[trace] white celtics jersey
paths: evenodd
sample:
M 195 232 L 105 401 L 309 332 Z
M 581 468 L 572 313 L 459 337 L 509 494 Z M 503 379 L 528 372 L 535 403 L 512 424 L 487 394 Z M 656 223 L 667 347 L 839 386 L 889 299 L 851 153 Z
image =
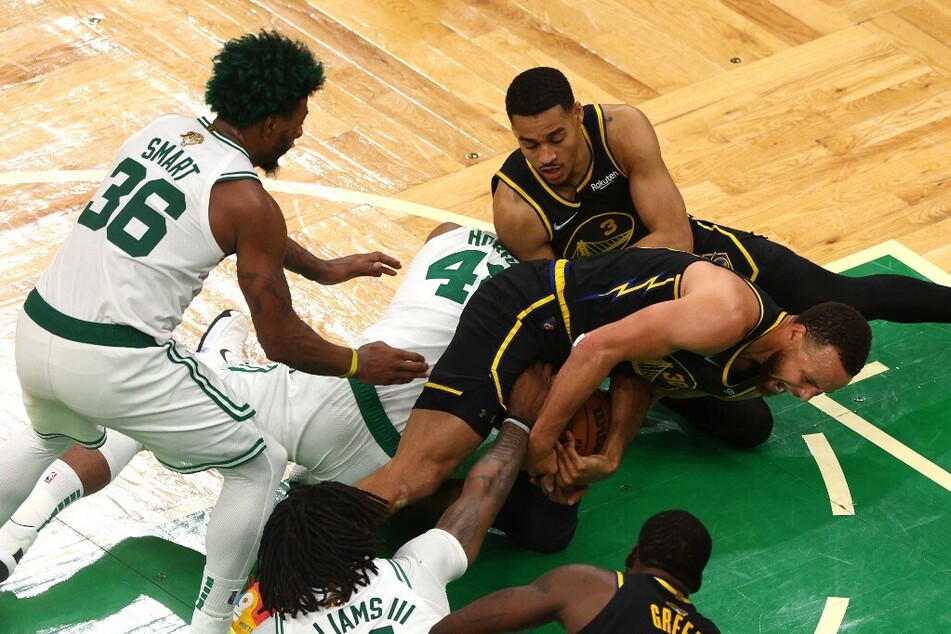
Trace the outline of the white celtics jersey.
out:
M 423 356 L 431 368 L 438 362 L 452 338 L 458 324 L 462 310 L 474 291 L 489 278 L 518 262 L 499 243 L 495 234 L 477 229 L 458 228 L 429 240 L 413 260 L 389 305 L 379 320 L 352 341 L 355 346 L 379 340 L 395 347 L 417 352 Z M 398 398 L 406 386 L 381 386 L 376 388 L 391 421 L 406 421 L 413 405 L 427 379 L 421 378 L 411 382 L 411 398 Z
M 456 537 L 440 529 L 432 529 L 400 547 L 391 559 L 374 559 L 378 573 L 371 576 L 368 584 L 360 588 L 345 605 L 291 618 L 280 615 L 270 617 L 260 609 L 260 598 L 256 588 L 252 588 L 237 604 L 232 630 L 237 633 L 269 634 L 273 633 L 304 634 L 425 634 L 451 610 L 445 590 L 447 583 L 460 577 L 467 568 L 467 557 Z
M 374 472 L 390 457 L 385 440 L 380 439 L 366 422 L 367 402 L 358 404 L 349 381 L 295 372 L 282 365 L 234 367 L 226 380 L 239 395 L 255 406 L 259 423 L 287 449 L 290 460 L 311 470 L 316 478 L 352 484 Z M 492 275 L 514 263 L 514 258 L 500 246 L 494 234 L 474 229 L 459 228 L 436 237 L 425 244 L 413 260 L 387 309 L 378 321 L 353 341 L 355 347 L 379 339 L 392 346 L 420 353 L 432 367 L 439 360 L 452 338 L 463 308 L 474 290 Z M 389 423 L 392 450 L 427 379 L 418 379 L 408 384 L 376 387 L 356 386 L 375 393 Z
M 52 307 L 74 318 L 97 323 L 126 324 L 161 341 L 167 340 L 213 267 L 224 257 L 209 228 L 208 207 L 212 185 L 221 181 L 258 177 L 245 150 L 213 129 L 207 120 L 167 115 L 155 120 L 124 143 L 99 190 L 85 208 L 50 266 L 36 286 L 39 293 Z

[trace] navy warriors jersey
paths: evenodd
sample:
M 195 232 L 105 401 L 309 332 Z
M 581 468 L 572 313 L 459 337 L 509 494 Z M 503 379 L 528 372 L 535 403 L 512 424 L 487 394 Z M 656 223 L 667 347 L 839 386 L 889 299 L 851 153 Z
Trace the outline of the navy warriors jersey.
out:
M 616 572 L 618 589 L 604 609 L 584 627 L 579 630 L 577 634 L 653 634 L 662 632 L 669 634 L 718 634 L 719 630 L 710 620 L 700 614 L 689 599 L 664 580 L 643 573 L 635 574 Z
M 635 248 L 611 254 L 571 261 L 561 260 L 550 263 L 551 280 L 562 311 L 564 324 L 571 340 L 602 325 L 617 321 L 649 305 L 679 298 L 683 271 L 699 259 L 692 254 L 666 249 Z M 732 365 L 748 345 L 780 324 L 786 314 L 754 286 L 745 280 L 756 297 L 760 308 L 759 321 L 738 343 L 718 353 L 706 356 L 681 349 L 663 358 L 630 363 L 634 372 L 663 391 L 696 391 L 722 398 L 748 396 L 756 390 L 757 368 L 739 372 Z
M 49 305 L 68 316 L 89 322 L 127 325 L 160 341 L 167 340 L 213 267 L 225 256 L 211 232 L 207 211 L 212 187 L 220 181 L 258 178 L 247 153 L 239 145 L 216 131 L 207 120 L 166 114 L 153 121 L 123 144 L 99 189 L 78 216 L 78 220 L 50 266 L 38 282 L 37 291 Z
M 584 105 L 582 135 L 589 148 L 591 157 L 587 172 L 577 187 L 572 201 L 560 196 L 525 158 L 519 149 L 512 153 L 492 179 L 493 194 L 501 181 L 508 185 L 535 210 L 548 233 L 553 250 L 558 257 L 571 258 L 583 257 L 625 248 L 643 238 L 649 232 L 638 216 L 630 194 L 628 177 L 624 175 L 611 153 L 607 143 L 604 115 L 600 104 Z

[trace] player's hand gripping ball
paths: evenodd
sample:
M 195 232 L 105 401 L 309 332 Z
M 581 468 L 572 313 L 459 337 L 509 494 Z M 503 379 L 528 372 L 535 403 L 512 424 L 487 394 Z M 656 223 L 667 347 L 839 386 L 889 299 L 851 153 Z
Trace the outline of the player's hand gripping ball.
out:
M 588 456 L 600 452 L 605 442 L 610 422 L 610 404 L 607 391 L 598 389 L 582 404 L 566 428 L 574 438 L 576 452 L 582 456 Z

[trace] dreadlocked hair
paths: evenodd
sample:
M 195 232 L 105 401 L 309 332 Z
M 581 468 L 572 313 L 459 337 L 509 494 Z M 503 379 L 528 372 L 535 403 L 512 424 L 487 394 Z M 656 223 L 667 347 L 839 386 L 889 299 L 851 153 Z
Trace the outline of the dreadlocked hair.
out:
M 669 510 L 657 514 L 649 518 L 642 527 L 638 538 L 637 547 L 640 561 L 643 565 L 656 567 L 667 571 L 683 583 L 692 593 L 698 591 L 702 582 L 702 573 L 710 557 L 712 550 L 712 539 L 704 525 L 693 514 L 680 510 Z
M 335 482 L 322 482 L 314 485 L 301 485 L 291 488 L 287 497 L 276 506 L 264 529 L 258 556 L 260 562 L 258 576 L 263 606 L 267 609 L 281 612 L 292 617 L 345 603 L 361 587 L 367 585 L 377 569 L 373 561 L 385 545 L 379 530 L 387 518 L 388 506 L 385 500 L 362 490 Z
M 213 59 L 212 72 L 206 86 L 205 101 L 214 112 L 224 120 L 238 128 L 246 128 L 269 116 L 288 116 L 298 108 L 301 101 L 323 85 L 325 79 L 323 66 L 303 42 L 292 40 L 274 31 L 261 30 L 258 34 L 246 34 L 226 42 Z
M 575 102 L 572 89 L 565 75 L 557 69 L 546 67 L 537 67 L 522 72 L 511 82 L 507 90 L 505 101 L 507 114 L 510 120 L 514 115 L 525 116 L 534 116 L 560 105 L 566 112 L 570 110 Z
M 807 309 L 796 316 L 795 321 L 805 326 L 807 339 L 816 345 L 822 347 L 831 345 L 836 349 L 843 367 L 849 375 L 854 376 L 860 372 L 866 363 L 870 352 L 872 336 L 868 322 L 859 311 L 845 304 L 836 302 L 824 302 Z

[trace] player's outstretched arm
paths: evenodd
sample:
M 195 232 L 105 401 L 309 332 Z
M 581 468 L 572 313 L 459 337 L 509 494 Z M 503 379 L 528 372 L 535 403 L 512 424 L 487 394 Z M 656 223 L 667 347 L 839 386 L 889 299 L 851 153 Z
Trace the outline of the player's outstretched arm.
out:
M 579 600 L 578 581 L 575 575 L 576 570 L 587 566 L 565 566 L 551 571 L 541 576 L 530 585 L 499 590 L 447 615 L 430 630 L 430 634 L 486 634 L 521 631 L 556 620 L 561 621 L 564 608 L 573 600 Z
M 606 479 L 615 473 L 619 467 L 625 451 L 639 431 L 648 409 L 658 399 L 648 382 L 638 377 L 619 375 L 611 377 L 610 421 L 604 445 L 599 453 L 588 456 L 578 455 L 571 438 L 565 443 L 555 443 L 558 470 L 554 477 L 554 485 L 565 488 L 582 487 Z M 541 484 L 548 495 L 552 493 L 549 480 L 543 480 Z
M 330 285 L 336 284 L 363 276 L 379 277 L 383 275 L 395 276 L 402 264 L 395 258 L 377 251 L 371 253 L 355 254 L 327 260 L 320 259 L 292 239 L 287 237 L 283 267 L 319 284 Z
M 284 218 L 278 205 L 256 180 L 219 183 L 213 188 L 210 203 L 210 219 L 212 231 L 222 251 L 236 254 L 238 282 L 247 302 L 259 341 L 268 358 L 304 372 L 321 375 L 354 376 L 365 383 L 378 384 L 404 383 L 426 375 L 428 367 L 421 355 L 392 348 L 383 344 L 373 344 L 372 348 L 365 346 L 358 352 L 325 340 L 306 324 L 294 311 L 284 268 L 284 262 L 288 240 Z
M 510 491 L 523 460 L 528 438 L 528 430 L 522 426 L 530 423 L 547 394 L 551 376 L 552 367 L 538 363 L 525 370 L 516 382 L 511 393 L 508 414 L 520 422 L 514 424 L 508 417 L 503 423 L 493 444 L 469 470 L 460 496 L 443 514 L 436 526 L 454 535 L 465 551 L 470 564 L 474 561 L 484 540 L 485 535 L 502 506 Z

